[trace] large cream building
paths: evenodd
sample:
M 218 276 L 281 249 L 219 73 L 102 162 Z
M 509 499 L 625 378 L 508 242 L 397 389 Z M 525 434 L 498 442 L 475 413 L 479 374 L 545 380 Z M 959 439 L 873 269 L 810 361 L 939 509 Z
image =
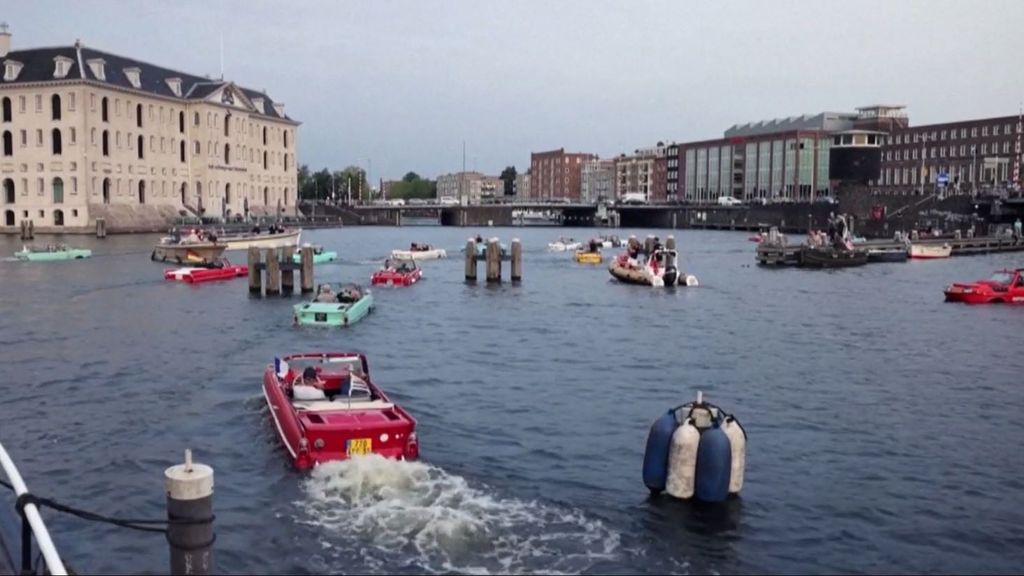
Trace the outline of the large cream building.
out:
M 283 106 L 261 92 L 241 87 L 230 81 L 213 80 L 94 50 L 81 45 L 11 51 L 11 33 L 0 29 L 0 59 L 3 75 L 0 88 L 2 150 L 0 173 L 2 184 L 0 230 L 10 231 L 29 218 L 38 230 L 85 229 L 104 216 L 112 229 L 157 226 L 182 211 L 232 218 L 238 215 L 267 216 L 296 213 L 297 175 L 295 158 L 297 123 L 286 115 Z

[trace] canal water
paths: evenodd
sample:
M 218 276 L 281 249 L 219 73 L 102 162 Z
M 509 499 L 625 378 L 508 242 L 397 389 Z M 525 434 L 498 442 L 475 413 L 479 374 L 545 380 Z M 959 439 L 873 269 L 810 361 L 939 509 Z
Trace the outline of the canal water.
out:
M 523 283 L 466 286 L 458 250 L 475 230 L 428 227 L 368 228 L 308 231 L 303 238 L 339 251 L 342 261 L 317 268 L 317 281 L 365 281 L 390 250 L 425 241 L 448 249 L 453 258 L 425 263 L 425 280 L 411 289 L 376 289 L 377 312 L 347 330 L 302 329 L 291 326 L 292 299 L 248 297 L 245 280 L 191 286 L 162 280 L 163 267 L 147 259 L 155 236 L 64 239 L 94 249 L 92 260 L 51 264 L 0 263 L 0 357 L 4 371 L 0 435 L 37 493 L 110 515 L 159 518 L 163 513 L 162 471 L 191 446 L 198 460 L 216 467 L 217 570 L 227 573 L 492 573 L 519 572 L 609 573 L 1018 572 L 1024 563 L 1024 308 L 943 304 L 941 290 L 948 282 L 986 277 L 996 268 L 1024 265 L 1024 255 L 993 255 L 827 271 L 758 268 L 745 233 L 678 231 L 684 269 L 702 281 L 697 289 L 658 290 L 614 283 L 604 266 L 577 265 L 568 254 L 547 253 L 545 244 L 563 234 L 584 238 L 594 230 L 538 228 L 480 230 L 525 243 Z M 374 379 L 418 419 L 423 461 L 413 464 L 364 459 L 321 467 L 310 475 L 292 471 L 273 429 L 260 390 L 262 371 L 276 354 L 350 349 L 368 354 Z M 742 498 L 714 508 L 649 497 L 639 475 L 649 424 L 670 407 L 689 400 L 698 392 L 739 416 L 749 434 L 747 478 Z M 167 573 L 165 539 L 49 513 L 51 528 L 68 563 L 80 573 Z M 15 238 L 0 238 L 0 254 L 11 254 L 21 245 Z

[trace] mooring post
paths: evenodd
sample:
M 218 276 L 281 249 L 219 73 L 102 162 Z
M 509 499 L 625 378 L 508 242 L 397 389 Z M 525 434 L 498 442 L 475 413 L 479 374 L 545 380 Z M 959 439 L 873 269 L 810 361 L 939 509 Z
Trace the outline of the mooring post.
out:
M 23 241 L 28 239 L 28 221 L 23 219 L 20 223 L 20 237 Z
M 97 218 L 95 222 L 96 228 L 96 238 L 106 238 L 105 218 Z
M 214 573 L 213 545 L 214 541 L 212 500 L 214 483 L 214 470 L 209 466 L 192 462 L 191 450 L 185 450 L 185 463 L 169 467 L 165 471 L 166 507 L 169 523 L 166 537 L 170 547 L 170 571 L 172 575 L 209 575 Z
M 510 274 L 512 282 L 520 282 L 522 278 L 522 247 L 520 239 L 514 238 L 511 243 L 511 253 Z
M 501 283 L 501 272 L 502 258 L 499 238 L 490 238 L 487 245 L 486 262 L 486 279 L 488 283 Z
M 279 255 L 279 261 L 281 264 L 281 293 L 285 296 L 290 296 L 294 291 L 294 270 L 293 253 L 290 247 L 281 247 L 278 249 Z
M 676 250 L 676 241 L 673 235 L 669 235 L 666 239 L 665 244 L 665 248 L 669 250 Z
M 313 248 L 310 246 L 302 246 L 300 260 L 301 264 L 300 273 L 301 291 L 303 294 L 312 293 L 314 289 L 314 261 Z
M 277 257 L 277 250 L 273 248 L 268 248 L 265 252 L 265 258 L 266 280 L 265 293 L 267 296 L 274 295 L 279 295 L 281 291 L 281 287 L 280 266 Z
M 654 235 L 649 235 L 645 238 L 644 245 L 644 250 L 645 254 L 651 254 L 653 250 L 654 242 Z
M 248 256 L 248 270 L 249 290 L 250 294 L 262 295 L 262 272 L 260 269 L 260 253 L 259 248 L 250 246 L 248 249 L 247 258 Z
M 34 220 L 30 219 L 28 223 L 28 231 L 29 239 L 34 239 Z
M 465 255 L 465 280 L 475 282 L 477 278 L 476 245 L 475 240 L 471 238 L 467 240 Z

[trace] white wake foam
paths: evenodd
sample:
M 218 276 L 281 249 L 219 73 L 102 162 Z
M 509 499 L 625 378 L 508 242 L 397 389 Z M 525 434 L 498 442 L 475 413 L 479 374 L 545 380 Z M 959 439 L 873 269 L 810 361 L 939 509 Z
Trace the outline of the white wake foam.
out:
M 424 463 L 392 461 L 376 455 L 318 466 L 304 485 L 308 498 L 300 503 L 306 516 L 302 521 L 322 529 L 322 546 L 335 561 L 355 555 L 367 568 L 387 570 L 410 566 L 418 571 L 480 573 L 554 572 L 573 573 L 583 571 L 599 560 L 614 558 L 620 544 L 619 534 L 605 527 L 601 521 L 587 518 L 581 511 L 535 502 L 499 498 L 469 485 L 465 479 Z M 355 566 L 326 566 L 335 570 L 358 571 Z

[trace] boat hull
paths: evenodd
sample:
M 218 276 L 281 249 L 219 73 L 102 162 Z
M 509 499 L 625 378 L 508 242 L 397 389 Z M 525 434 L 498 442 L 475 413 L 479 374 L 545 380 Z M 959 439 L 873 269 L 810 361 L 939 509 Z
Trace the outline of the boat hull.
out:
M 842 250 L 812 248 L 804 246 L 799 253 L 800 265 L 804 267 L 815 268 L 840 268 L 861 266 L 868 263 L 868 252 L 861 250 L 854 250 L 850 251 Z
M 951 257 L 952 247 L 946 244 L 940 246 L 922 245 L 912 245 L 910 249 L 910 258 L 915 259 L 942 259 Z
M 609 273 L 616 279 L 624 283 L 649 286 L 655 286 L 655 281 L 652 275 L 644 269 L 632 268 L 621 264 L 620 259 L 614 259 L 609 266 Z M 664 275 L 660 277 L 663 286 L 697 287 L 699 283 L 695 276 L 683 273 L 675 269 L 665 271 Z
M 599 252 L 576 252 L 574 256 L 576 262 L 583 264 L 601 264 L 603 261 L 603 255 Z
M 187 266 L 206 266 L 215 264 L 226 250 L 226 245 L 219 243 L 204 243 L 202 244 L 158 244 L 154 249 L 151 255 L 151 260 L 155 261 L 171 263 Z
M 909 258 L 908 254 L 905 250 L 891 251 L 876 250 L 876 251 L 868 250 L 868 263 L 906 262 Z
M 198 268 L 194 267 L 174 269 L 169 269 L 165 271 L 164 276 L 165 280 L 174 280 L 192 284 L 223 280 L 228 280 L 248 275 L 248 267 L 243 265 L 229 265 L 219 268 Z
M 286 383 L 293 381 L 302 372 L 291 369 L 279 377 L 272 363 L 264 371 L 262 391 L 277 433 L 295 468 L 303 472 L 325 462 L 346 460 L 354 455 L 352 445 L 362 446 L 362 453 L 370 453 L 393 459 L 416 460 L 420 454 L 416 433 L 416 420 L 372 382 L 364 357 L 349 353 L 287 355 L 284 361 L 294 364 L 312 362 L 320 368 L 325 390 L 340 391 L 347 373 L 332 370 L 332 366 L 340 366 L 338 360 L 359 359 L 364 367 L 361 377 L 373 392 L 372 401 L 348 402 L 336 396 L 333 401 L 325 399 L 310 402 L 294 401 L 287 392 Z
M 361 299 L 354 303 L 348 304 L 337 302 L 326 303 L 312 302 L 301 303 L 294 306 L 294 322 L 299 325 L 312 326 L 346 327 L 359 321 L 371 312 L 374 306 L 374 298 L 368 291 Z
M 418 282 L 422 277 L 422 269 L 417 268 L 416 270 L 409 272 L 403 272 L 380 270 L 374 273 L 371 277 L 371 285 L 377 285 L 400 286 L 410 286 Z
M 90 258 L 92 254 L 91 250 L 85 249 L 70 249 L 51 252 L 43 252 L 19 251 L 13 255 L 19 260 L 35 262 L 45 262 L 74 260 Z
M 402 259 L 421 260 L 441 259 L 447 257 L 447 252 L 443 249 L 431 249 L 433 250 L 420 251 L 398 250 L 392 250 L 391 255 L 392 258 L 402 260 Z
M 238 236 L 228 236 L 218 239 L 218 243 L 225 244 L 227 251 L 233 251 L 246 250 L 251 247 L 263 249 L 269 248 L 293 247 L 298 245 L 302 231 L 299 229 L 281 233 L 256 235 L 250 234 Z

